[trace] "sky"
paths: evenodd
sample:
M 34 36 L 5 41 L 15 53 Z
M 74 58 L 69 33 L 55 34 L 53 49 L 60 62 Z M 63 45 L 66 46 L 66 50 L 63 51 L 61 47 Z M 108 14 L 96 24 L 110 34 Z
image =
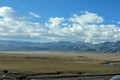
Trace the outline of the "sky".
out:
M 119 6 L 120 0 L 70 0 L 0 0 L 0 39 L 5 40 L 27 41 L 38 42 L 46 42 L 63 41 L 78 42 L 76 41 L 84 42 L 99 43 L 108 41 L 112 42 L 120 40 L 120 4 Z

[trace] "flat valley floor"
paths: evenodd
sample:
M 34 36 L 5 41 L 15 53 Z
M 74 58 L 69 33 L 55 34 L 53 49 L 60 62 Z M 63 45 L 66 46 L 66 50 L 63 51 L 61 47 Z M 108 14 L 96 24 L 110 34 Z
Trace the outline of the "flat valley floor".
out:
M 120 73 L 120 55 L 118 54 L 101 54 L 83 53 L 65 52 L 0 52 L 0 65 L 1 77 L 4 72 L 2 72 L 6 70 L 9 72 L 4 74 L 6 74 L 10 77 L 8 74 L 8 73 L 15 74 L 20 74 L 16 76 L 26 75 L 30 75 L 33 74 L 35 75 L 31 77 L 36 77 L 35 73 L 36 75 L 37 73 L 37 77 L 43 77 L 41 78 L 48 77 L 60 77 L 57 79 L 55 78 L 51 80 L 109 80 L 113 75 L 108 76 L 104 76 L 105 75 L 109 74 L 113 74 Z M 82 77 L 77 78 L 74 76 L 79 76 L 79 75 Z M 93 76 L 94 77 L 89 77 L 89 75 L 93 75 Z M 103 75 L 103 76 L 95 76 L 94 75 Z M 69 76 L 73 76 L 74 77 L 69 78 Z M 85 78 L 84 75 L 88 75 L 88 77 L 86 76 Z M 65 76 L 68 76 L 68 77 L 64 79 Z M 61 75 L 64 78 L 60 78 Z M 13 74 L 12 77 L 14 76 L 15 77 Z M 47 80 L 49 79 L 44 79 Z M 81 76 L 82 74 L 83 76 Z M 43 75 L 40 75 L 41 74 Z

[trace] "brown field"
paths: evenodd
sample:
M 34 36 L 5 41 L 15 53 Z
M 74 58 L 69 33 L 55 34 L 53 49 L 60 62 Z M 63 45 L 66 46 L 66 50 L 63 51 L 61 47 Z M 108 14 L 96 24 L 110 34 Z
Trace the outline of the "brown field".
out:
M 0 55 L 0 70 L 20 71 L 24 71 L 39 72 L 58 72 L 58 71 L 71 73 L 78 72 L 83 72 L 85 74 L 90 74 L 112 73 L 116 73 L 120 72 L 120 55 L 104 54 L 97 54 L 79 53 L 65 53 L 67 54 L 60 52 L 1 52 Z M 110 61 L 117 62 L 117 64 L 113 65 L 107 65 L 104 63 L 110 62 L 112 62 Z

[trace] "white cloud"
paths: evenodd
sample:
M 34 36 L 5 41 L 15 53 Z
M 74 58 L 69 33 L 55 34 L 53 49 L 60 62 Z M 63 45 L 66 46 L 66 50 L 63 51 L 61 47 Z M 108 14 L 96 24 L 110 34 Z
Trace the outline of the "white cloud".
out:
M 43 41 L 73 41 L 71 42 L 80 41 L 91 42 L 96 43 L 108 41 L 115 41 L 120 40 L 120 27 L 119 27 L 116 25 L 112 25 L 110 24 L 106 25 L 102 22 L 104 21 L 102 17 L 97 15 L 96 13 L 85 12 L 82 14 L 74 14 L 71 18 L 70 16 L 69 20 L 64 18 L 65 17 L 50 17 L 47 22 L 44 23 L 44 24 L 32 22 L 22 19 L 20 18 L 24 16 L 22 16 L 18 15 L 11 7 L 0 7 L 0 38 L 3 39 L 23 40 Z
M 37 14 L 32 12 L 29 12 L 30 15 L 36 18 L 40 18 L 41 17 Z
M 120 21 L 116 22 L 119 24 L 120 24 Z
M 18 39 L 18 37 L 22 39 L 23 37 L 23 40 L 32 39 L 31 37 L 38 38 L 36 39 L 41 39 L 41 37 L 44 38 L 43 35 L 47 33 L 46 29 L 39 23 L 32 22 L 21 19 L 22 17 L 15 13 L 15 11 L 10 7 L 1 7 L 0 10 L 0 17 L 2 17 L 0 21 L 0 38 L 7 39 L 16 39 L 14 40 Z
M 46 22 L 45 25 L 52 29 L 60 27 L 60 24 L 64 21 L 66 20 L 63 18 L 62 18 L 54 17 L 56 18 L 50 17 L 47 24 Z
M 17 14 L 15 12 L 11 7 L 0 7 L 0 16 L 4 18 L 14 19 L 15 18 L 22 17 Z
M 69 18 L 69 21 L 78 23 L 82 24 L 93 23 L 102 23 L 103 22 L 103 18 L 102 17 L 97 15 L 98 14 L 87 12 L 83 12 L 83 14 L 81 15 L 74 14 L 73 17 Z

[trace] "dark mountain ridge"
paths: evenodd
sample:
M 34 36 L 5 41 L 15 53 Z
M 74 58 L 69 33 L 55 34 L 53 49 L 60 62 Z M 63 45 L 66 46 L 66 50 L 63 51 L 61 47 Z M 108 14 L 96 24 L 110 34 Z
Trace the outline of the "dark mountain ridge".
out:
M 16 41 L 12 41 L 0 40 L 0 51 L 69 51 L 84 52 L 94 52 L 109 53 L 120 53 L 120 41 L 112 42 L 107 42 L 96 44 L 81 42 L 76 42 L 74 43 L 65 41 L 55 42 L 42 43 L 36 42 Z

